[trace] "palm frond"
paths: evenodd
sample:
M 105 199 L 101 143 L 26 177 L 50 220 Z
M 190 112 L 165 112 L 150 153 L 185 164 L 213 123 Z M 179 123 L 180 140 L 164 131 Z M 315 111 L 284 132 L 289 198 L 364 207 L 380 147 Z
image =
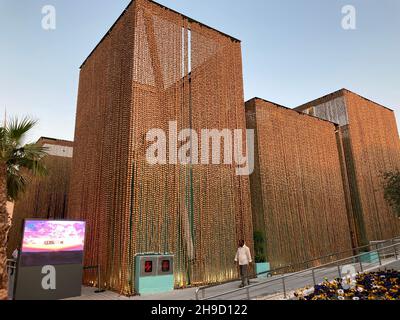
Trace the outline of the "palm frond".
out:
M 28 159 L 35 160 L 40 160 L 47 155 L 48 148 L 37 144 L 34 144 L 30 143 L 32 144 L 27 144 L 18 150 L 23 154 L 23 157 Z
M 5 163 L 7 168 L 7 197 L 11 200 L 17 200 L 19 195 L 24 192 L 29 182 L 30 177 L 34 175 L 42 176 L 47 174 L 47 170 L 43 160 L 46 155 L 47 148 L 36 144 L 30 144 L 22 145 L 24 139 L 29 130 L 33 128 L 37 122 L 26 117 L 21 120 L 14 118 L 9 121 L 5 127 L 0 127 L 0 162 Z
M 12 118 L 6 128 L 8 138 L 9 138 L 14 145 L 16 147 L 20 145 L 21 144 L 24 137 L 27 133 L 30 130 L 36 125 L 37 121 L 38 120 L 34 120 L 27 118 L 29 117 L 24 117 L 21 121 L 17 118 Z
M 7 132 L 6 128 L 2 127 L 0 127 L 0 141 L 3 141 L 5 137 Z
M 10 149 L 11 151 L 11 146 L 9 138 L 7 133 L 7 129 L 3 127 L 0 127 L 0 160 L 5 160 L 9 154 Z
M 43 176 L 47 174 L 47 170 L 42 160 L 47 154 L 46 152 L 47 148 L 36 144 L 28 144 L 23 147 L 15 150 L 14 149 L 13 155 L 9 157 L 8 162 L 7 160 L 8 165 L 13 165 L 19 168 L 25 168 L 31 171 L 33 175 Z
M 37 160 L 34 160 L 30 159 L 23 157 L 25 158 L 18 159 L 17 164 L 17 165 L 20 169 L 24 168 L 29 170 L 32 175 L 37 176 L 43 176 L 47 175 L 48 171 L 47 168 L 44 163 L 41 159 Z
M 28 176 L 24 175 L 21 171 L 21 170 L 14 166 L 9 166 L 7 169 L 7 199 L 11 201 L 16 201 L 18 200 L 20 195 L 24 193 L 29 182 Z

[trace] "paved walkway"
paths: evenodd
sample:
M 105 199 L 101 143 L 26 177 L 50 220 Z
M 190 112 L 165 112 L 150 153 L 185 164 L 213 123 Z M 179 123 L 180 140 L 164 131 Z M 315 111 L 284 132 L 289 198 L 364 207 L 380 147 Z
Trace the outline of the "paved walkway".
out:
M 195 300 L 195 293 L 197 288 L 192 288 L 177 290 L 169 293 L 141 296 L 137 296 L 129 298 L 110 291 L 102 293 L 95 293 L 96 288 L 83 287 L 81 297 L 67 299 L 70 300 L 159 300 L 171 301 L 175 300 Z M 263 300 L 272 299 L 284 299 L 283 294 L 283 285 L 280 275 L 268 278 L 268 283 L 264 283 L 267 278 L 252 279 L 250 284 L 260 284 L 260 285 L 250 289 L 251 299 Z M 305 273 L 300 275 L 287 278 L 285 285 L 289 297 L 293 294 L 295 290 L 309 286 L 313 286 L 313 279 L 311 273 Z M 210 297 L 238 289 L 240 281 L 234 282 L 214 287 L 207 289 L 205 297 Z M 371 271 L 384 268 L 389 269 L 395 269 L 400 270 L 400 261 L 395 261 L 391 260 L 383 260 L 383 265 L 381 266 L 377 263 L 363 264 L 363 271 Z M 331 280 L 338 277 L 338 268 L 328 268 L 320 269 L 315 272 L 315 276 L 317 283 L 322 282 L 325 277 Z M 238 292 L 234 292 L 215 299 L 228 300 L 244 300 L 248 299 L 246 291 L 243 290 Z M 359 264 L 352 264 L 356 272 L 361 271 Z
M 172 292 L 168 293 L 156 294 L 152 295 L 128 297 L 122 296 L 114 292 L 108 291 L 101 293 L 94 293 L 98 289 L 89 287 L 82 287 L 82 296 L 74 298 L 66 299 L 69 300 L 134 300 L 164 300 L 168 301 L 179 300 L 195 300 L 195 293 L 197 288 L 192 288 L 176 290 Z M 239 281 L 234 282 L 214 287 L 207 290 L 207 296 L 227 291 L 233 290 L 238 288 L 241 282 Z M 264 279 L 252 279 L 251 284 L 258 283 Z

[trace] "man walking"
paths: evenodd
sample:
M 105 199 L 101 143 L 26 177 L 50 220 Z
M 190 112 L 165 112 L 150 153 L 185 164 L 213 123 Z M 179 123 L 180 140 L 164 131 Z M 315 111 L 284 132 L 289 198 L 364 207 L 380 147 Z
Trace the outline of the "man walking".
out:
M 252 261 L 250 250 L 245 244 L 244 240 L 240 240 L 239 242 L 239 246 L 238 250 L 236 254 L 235 261 L 239 263 L 240 273 L 241 278 L 242 282 L 240 286 L 240 288 L 242 288 L 248 285 L 249 285 L 249 280 L 248 271 L 249 265 Z

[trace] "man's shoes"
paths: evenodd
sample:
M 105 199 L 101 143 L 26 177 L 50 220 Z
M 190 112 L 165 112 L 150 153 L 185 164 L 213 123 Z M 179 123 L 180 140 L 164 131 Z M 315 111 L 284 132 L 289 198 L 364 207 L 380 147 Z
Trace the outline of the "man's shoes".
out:
M 246 287 L 243 285 L 245 284 L 240 284 L 239 287 L 240 288 Z

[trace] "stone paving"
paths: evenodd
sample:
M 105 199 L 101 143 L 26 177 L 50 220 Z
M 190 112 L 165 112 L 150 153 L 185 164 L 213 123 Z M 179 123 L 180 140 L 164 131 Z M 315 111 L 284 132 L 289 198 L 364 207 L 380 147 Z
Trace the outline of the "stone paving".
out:
M 114 292 L 108 291 L 101 293 L 94 293 L 98 288 L 84 287 L 82 289 L 82 296 L 74 298 L 66 299 L 69 300 L 134 300 L 163 300 L 167 301 L 180 300 L 195 300 L 195 293 L 197 288 L 191 288 L 176 290 L 172 292 L 168 293 L 163 293 L 151 295 L 142 296 L 126 297 Z M 226 284 L 225 284 L 208 289 L 207 296 L 213 295 L 218 293 L 236 289 L 240 286 L 240 281 L 236 281 Z M 262 281 L 262 277 L 261 279 L 252 279 L 250 284 L 254 284 Z
M 96 288 L 82 287 L 82 296 L 66 300 L 150 300 L 178 301 L 176 300 L 195 300 L 195 293 L 197 288 L 191 288 L 178 290 L 168 293 L 166 293 L 142 296 L 126 297 L 118 294 L 114 292 L 108 291 L 101 293 L 95 293 Z M 258 289 L 252 289 L 252 298 L 255 300 L 284 300 L 282 285 L 280 281 L 276 281 L 268 284 L 267 286 L 262 286 Z M 312 281 L 309 275 L 301 275 L 288 280 L 286 290 L 287 288 L 289 299 L 297 289 L 312 285 Z M 207 289 L 206 297 L 210 297 L 218 294 L 237 289 L 241 281 L 237 281 L 231 283 L 225 284 Z M 378 268 L 395 269 L 400 270 L 400 261 L 388 260 L 383 262 L 383 266 L 374 263 L 367 266 L 364 271 L 370 271 L 380 269 Z M 320 275 L 317 274 L 317 281 L 322 282 L 325 277 L 334 279 L 337 275 L 337 268 L 322 269 Z M 246 300 L 246 292 L 242 291 L 225 296 L 220 299 L 233 300 Z M 265 278 L 251 279 L 251 284 L 256 284 L 265 281 Z M 279 280 L 280 275 L 267 279 L 271 280 L 275 278 Z M 354 265 L 358 273 L 357 265 Z

